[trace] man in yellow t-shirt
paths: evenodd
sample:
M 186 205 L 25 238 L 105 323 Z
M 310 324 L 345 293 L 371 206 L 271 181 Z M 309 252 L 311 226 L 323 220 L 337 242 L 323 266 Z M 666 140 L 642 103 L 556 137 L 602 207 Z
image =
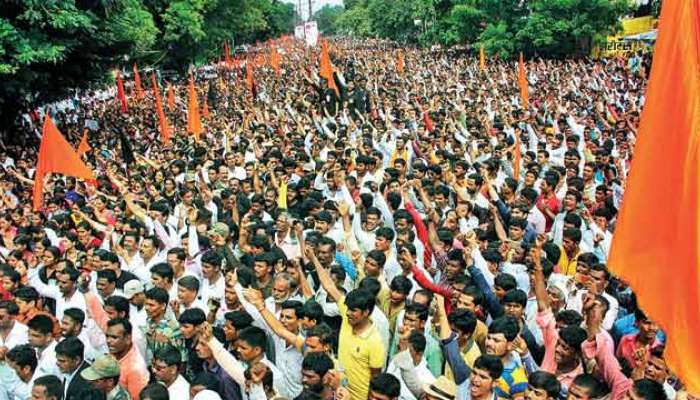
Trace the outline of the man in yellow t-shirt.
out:
M 369 316 L 373 311 L 376 300 L 370 293 L 362 289 L 357 289 L 350 292 L 346 296 L 335 287 L 328 270 L 321 265 L 313 252 L 307 251 L 307 256 L 315 266 L 321 284 L 331 298 L 335 300 L 338 306 L 339 314 L 343 317 L 339 335 L 338 358 L 341 367 L 348 380 L 348 387 L 353 399 L 367 399 L 371 377 L 380 374 L 386 359 L 386 353 L 381 336 Z

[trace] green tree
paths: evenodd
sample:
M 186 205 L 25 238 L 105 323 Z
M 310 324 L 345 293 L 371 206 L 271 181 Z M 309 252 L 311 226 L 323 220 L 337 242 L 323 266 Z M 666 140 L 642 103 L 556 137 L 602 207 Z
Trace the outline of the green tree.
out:
M 329 35 L 335 34 L 337 27 L 336 23 L 338 18 L 342 15 L 344 11 L 344 7 L 339 5 L 333 6 L 329 5 L 325 5 L 314 14 L 313 19 L 317 21 L 319 31 L 324 34 Z
M 350 34 L 356 37 L 367 37 L 372 35 L 372 29 L 371 31 L 369 12 L 367 8 L 363 7 L 354 7 L 354 8 L 347 10 L 341 15 L 339 17 L 336 22 L 337 27 L 336 29 L 338 33 Z
M 500 22 L 496 24 L 488 24 L 483 32 L 479 35 L 479 44 L 484 46 L 485 53 L 496 55 L 506 59 L 512 57 L 515 51 L 515 44 L 513 41 L 513 34 L 509 32 L 507 24 L 504 22 Z
M 417 40 L 425 30 L 425 25 L 415 26 L 414 19 L 420 19 L 426 24 L 428 15 L 424 12 L 424 0 L 369 0 L 367 9 L 369 13 L 372 33 L 383 37 L 401 41 L 412 40 Z

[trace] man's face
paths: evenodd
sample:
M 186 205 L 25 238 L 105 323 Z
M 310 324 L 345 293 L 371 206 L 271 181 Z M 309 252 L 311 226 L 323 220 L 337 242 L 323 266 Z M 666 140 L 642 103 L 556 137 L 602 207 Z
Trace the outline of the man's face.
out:
M 38 331 L 33 329 L 29 329 L 28 334 L 28 338 L 29 344 L 33 347 L 41 349 L 45 348 L 52 340 L 51 334 L 44 334 Z
M 166 305 L 162 304 L 157 301 L 153 299 L 148 299 L 147 297 L 144 308 L 148 317 L 153 319 L 162 315 L 165 311 Z
M 182 334 L 185 338 L 186 339 L 190 339 L 196 335 L 197 331 L 197 326 L 193 324 L 187 323 L 183 323 L 185 324 L 180 324 L 180 326 Z
M 446 274 L 448 279 L 454 279 L 459 275 L 462 273 L 462 267 L 460 261 L 456 260 L 448 260 L 445 266 L 445 272 Z
M 330 266 L 334 259 L 335 259 L 335 255 L 330 244 L 323 244 L 318 246 L 318 250 L 317 255 L 319 260 L 322 265 L 326 267 Z
M 470 378 L 470 390 L 471 398 L 485 398 L 492 390 L 495 382 L 486 370 L 476 368 L 472 370 Z
M 238 340 L 237 345 L 237 350 L 240 357 L 244 362 L 249 362 L 253 360 L 260 355 L 261 349 L 252 347 L 250 344 L 242 340 Z
M 31 393 L 31 400 L 49 400 L 51 399 L 56 400 L 55 397 L 48 397 L 48 394 L 45 386 L 38 385 L 34 385 L 32 388 Z
M 408 327 L 408 329 L 421 331 L 423 329 L 426 321 L 422 321 L 416 313 L 405 313 L 403 321 L 404 326 Z
M 377 261 L 370 257 L 368 257 L 365 261 L 365 272 L 367 276 L 371 277 L 375 277 L 375 278 L 379 276 L 382 270 L 382 268 Z
M 123 240 L 123 248 L 128 251 L 132 251 L 136 249 L 136 242 L 133 236 L 125 236 Z
M 506 315 L 511 316 L 515 318 L 519 321 L 522 319 L 524 312 L 524 308 L 521 304 L 513 302 L 508 302 L 504 304 L 504 311 Z
M 65 374 L 69 374 L 76 370 L 82 362 L 82 360 L 80 357 L 72 358 L 60 354 L 56 354 L 56 363 L 60 371 Z
M 391 243 L 391 241 L 386 238 L 381 236 L 377 236 L 375 239 L 375 249 L 382 251 L 388 251 L 390 247 Z
M 650 343 L 654 341 L 656 337 L 659 328 L 657 324 L 650 320 L 646 319 L 647 320 L 638 321 L 637 324 L 640 332 L 639 333 L 641 337 L 642 337 Z
M 100 295 L 104 298 L 111 296 L 114 291 L 116 286 L 115 283 L 110 283 L 108 279 L 104 278 L 98 278 L 96 282 L 96 287 Z
M 315 352 L 318 353 L 327 351 L 326 347 L 320 339 L 319 337 L 315 336 L 308 336 L 305 340 L 306 350 L 306 354 Z
M 589 285 L 595 288 L 597 293 L 602 293 L 607 286 L 607 282 L 606 273 L 603 271 L 589 271 Z
M 78 323 L 68 316 L 64 315 L 61 321 L 61 327 L 62 333 L 64 337 L 73 337 L 78 335 L 81 327 Z
M 548 400 L 548 396 L 546 390 L 542 389 L 535 388 L 531 385 L 528 385 L 528 387 L 525 392 L 525 400 Z
M 217 275 L 218 271 L 217 267 L 211 264 L 202 262 L 202 275 L 207 279 L 210 281 L 214 279 Z
M 209 347 L 204 341 L 200 339 L 195 346 L 195 350 L 197 355 L 200 359 L 207 360 L 211 358 L 213 354 L 212 353 Z
M 182 286 L 178 285 L 177 293 L 178 299 L 182 302 L 186 304 L 190 304 L 196 299 L 197 295 L 197 291 L 191 290 Z
M 348 308 L 346 314 L 348 322 L 352 327 L 364 321 L 369 315 L 369 311 L 365 310 L 356 309 L 352 309 Z
M 368 396 L 368 400 L 392 400 L 396 399 L 395 397 L 391 397 L 372 390 L 371 389 Z
M 280 315 L 280 321 L 287 330 L 291 332 L 297 332 L 298 330 L 299 321 L 294 309 L 282 309 Z
M 503 357 L 510 349 L 509 343 L 506 338 L 504 334 L 500 333 L 496 334 L 488 333 L 485 343 L 486 351 L 487 354 L 492 355 L 499 357 Z
M 560 338 L 556 341 L 555 352 L 555 361 L 558 365 L 565 364 L 569 362 L 573 359 L 577 357 L 577 353 L 574 348 L 570 346 Z
M 567 253 L 573 253 L 576 249 L 578 245 L 573 239 L 566 237 L 564 237 L 562 241 L 562 246 Z
M 172 382 L 176 379 L 178 374 L 177 365 L 168 365 L 165 361 L 158 359 L 154 359 L 153 363 L 152 363 L 154 375 L 155 375 L 156 379 L 162 382 L 168 383 Z
M 9 314 L 8 310 L 3 308 L 0 308 L 0 328 L 5 329 L 9 329 L 11 326 L 13 321 L 13 317 Z
M 115 355 L 121 355 L 127 353 L 131 346 L 131 336 L 127 334 L 125 330 L 123 325 L 118 324 L 113 326 L 108 326 L 106 334 L 106 343 L 110 354 Z
M 255 261 L 254 267 L 254 271 L 255 275 L 258 280 L 266 280 L 269 273 L 269 268 L 267 262 L 261 261 Z
M 659 357 L 651 356 L 648 361 L 646 368 L 644 372 L 644 377 L 655 381 L 663 384 L 666 380 L 668 376 L 668 369 L 664 359 Z
M 166 258 L 167 262 L 174 271 L 178 271 L 182 266 L 183 262 L 178 259 L 177 255 L 173 254 L 168 254 Z
M 165 290 L 169 290 L 169 284 L 170 282 L 165 278 L 157 274 L 152 274 L 151 277 L 151 282 L 153 286 L 161 288 Z
M 322 378 L 319 374 L 312 370 L 302 369 L 302 384 L 304 389 L 311 391 L 318 394 L 322 393 L 324 386 L 322 380 Z
M 155 255 L 156 251 L 156 249 L 151 239 L 146 239 L 148 240 L 143 240 L 140 249 L 140 253 L 143 258 L 149 259 Z
M 57 274 L 57 282 L 60 290 L 63 295 L 69 295 L 74 291 L 75 287 L 75 282 L 70 279 L 69 275 L 65 274 Z
M 290 287 L 287 281 L 283 279 L 275 279 L 272 289 L 271 294 L 276 303 L 280 304 L 288 299 L 290 295 Z
M 375 229 L 378 226 L 379 222 L 379 218 L 376 214 L 370 213 L 372 214 L 367 214 L 365 225 L 366 230 L 371 231 Z

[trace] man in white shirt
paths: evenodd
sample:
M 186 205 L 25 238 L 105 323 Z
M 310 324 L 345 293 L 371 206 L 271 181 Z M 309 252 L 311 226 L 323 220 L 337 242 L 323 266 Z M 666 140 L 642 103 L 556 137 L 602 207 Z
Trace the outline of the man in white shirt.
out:
M 124 297 L 130 302 L 129 319 L 133 326 L 138 327 L 145 326 L 147 323 L 147 315 L 144 307 L 145 303 L 145 288 L 143 283 L 138 280 L 131 280 L 126 283 L 124 287 Z
M 167 346 L 160 349 L 155 353 L 152 364 L 154 374 L 156 379 L 164 384 L 168 390 L 170 400 L 189 400 L 190 390 L 190 385 L 178 372 L 182 355 L 174 346 Z
M 199 295 L 200 298 L 203 303 L 208 305 L 209 299 L 217 299 L 220 305 L 223 300 L 225 289 L 225 280 L 221 272 L 222 257 L 216 251 L 208 251 L 202 255 L 201 261 L 202 267 L 202 280 Z
M 402 335 L 398 345 L 404 350 L 393 357 L 386 371 L 397 378 L 401 384 L 401 391 L 400 400 L 417 400 L 405 383 L 401 373 L 401 370 L 397 364 L 397 359 L 410 357 L 413 368 L 413 372 L 421 382 L 431 384 L 435 381 L 435 377 L 427 367 L 427 363 L 423 355 L 426 345 L 426 339 L 422 332 L 416 331 L 411 332 L 406 336 Z
M 13 301 L 0 301 L 0 347 L 4 347 L 8 349 L 12 349 L 16 346 L 28 343 L 28 328 L 23 324 L 15 320 L 19 312 L 18 306 Z
M 80 273 L 73 267 L 72 262 L 65 260 L 60 261 L 66 264 L 63 270 L 55 275 L 59 286 L 47 285 L 39 278 L 39 268 L 33 268 L 28 270 L 28 277 L 30 285 L 36 288 L 40 295 L 51 298 L 56 299 L 56 316 L 59 320 L 62 319 L 64 310 L 68 308 L 78 308 L 84 311 L 86 310 L 86 304 L 83 294 L 78 291 L 77 283 Z
M 83 328 L 86 314 L 82 310 L 75 308 L 70 308 L 65 310 L 63 318 L 61 321 L 61 330 L 64 338 L 63 341 L 70 338 L 76 338 L 82 342 L 83 346 L 83 350 L 81 353 L 81 359 L 85 359 L 89 362 L 94 362 L 95 359 L 103 353 L 102 353 L 94 348 L 91 343 L 90 338 L 87 333 Z
M 57 366 L 55 348 L 57 343 L 53 338 L 54 321 L 48 315 L 40 314 L 30 320 L 27 325 L 29 329 L 28 333 L 29 343 L 37 352 L 38 362 L 35 373 L 36 377 L 50 375 L 60 376 L 60 372 Z
M 0 374 L 0 383 L 8 399 L 13 400 L 25 400 L 31 397 L 31 388 L 36 377 L 37 356 L 35 351 L 30 345 L 20 345 L 13 348 L 7 353 L 6 358 L 7 363 L 13 372 Z

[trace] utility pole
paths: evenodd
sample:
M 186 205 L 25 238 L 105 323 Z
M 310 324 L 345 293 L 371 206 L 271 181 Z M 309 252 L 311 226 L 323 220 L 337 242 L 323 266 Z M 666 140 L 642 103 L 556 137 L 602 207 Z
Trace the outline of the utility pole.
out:
M 313 11 L 312 0 L 308 0 L 308 13 L 309 11 L 308 19 L 306 20 L 311 21 L 313 15 Z

